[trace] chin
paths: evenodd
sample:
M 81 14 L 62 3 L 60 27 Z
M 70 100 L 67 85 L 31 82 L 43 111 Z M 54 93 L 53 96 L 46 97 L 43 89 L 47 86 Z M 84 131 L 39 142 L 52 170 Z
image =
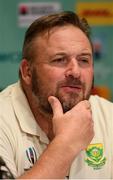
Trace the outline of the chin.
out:
M 66 112 L 70 110 L 75 106 L 81 101 L 83 100 L 81 99 L 75 99 L 77 100 L 68 101 L 70 100 L 61 102 L 63 108 L 63 112 Z

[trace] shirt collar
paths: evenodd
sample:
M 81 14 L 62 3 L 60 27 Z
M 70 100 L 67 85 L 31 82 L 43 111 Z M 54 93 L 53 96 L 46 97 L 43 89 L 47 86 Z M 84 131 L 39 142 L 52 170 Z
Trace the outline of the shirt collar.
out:
M 23 131 L 30 134 L 37 136 L 39 136 L 40 140 L 48 145 L 49 141 L 45 133 L 40 127 L 37 123 L 32 112 L 30 108 L 26 97 L 22 89 L 20 82 L 18 82 L 13 90 L 12 97 L 12 101 L 15 113 L 19 122 L 20 126 L 22 130 Z

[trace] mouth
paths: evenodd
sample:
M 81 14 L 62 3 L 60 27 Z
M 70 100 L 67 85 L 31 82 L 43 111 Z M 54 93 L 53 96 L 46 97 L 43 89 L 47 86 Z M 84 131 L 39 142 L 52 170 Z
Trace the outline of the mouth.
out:
M 83 88 L 79 85 L 70 85 L 68 86 L 63 86 L 62 89 L 64 92 L 69 93 L 80 93 L 82 89 Z

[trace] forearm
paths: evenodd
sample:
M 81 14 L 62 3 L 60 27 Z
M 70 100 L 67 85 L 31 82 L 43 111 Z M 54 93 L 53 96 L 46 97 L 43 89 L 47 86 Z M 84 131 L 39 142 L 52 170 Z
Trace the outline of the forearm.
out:
M 48 147 L 40 157 L 38 161 L 36 163 L 33 168 L 28 171 L 22 176 L 19 178 L 28 179 L 61 179 L 65 178 L 65 177 L 68 173 L 73 160 L 78 153 L 77 149 L 76 151 L 73 151 L 64 140 L 63 142 L 60 137 L 57 137 L 50 143 Z

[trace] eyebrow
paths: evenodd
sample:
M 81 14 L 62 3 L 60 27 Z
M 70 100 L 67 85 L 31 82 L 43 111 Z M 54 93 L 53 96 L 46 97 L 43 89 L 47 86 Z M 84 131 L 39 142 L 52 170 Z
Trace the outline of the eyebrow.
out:
M 91 58 L 92 54 L 93 53 L 85 52 L 83 53 L 81 53 L 76 56 L 90 56 Z M 54 57 L 58 55 L 70 56 L 70 55 L 64 52 L 61 52 L 57 53 L 51 56 Z
M 65 53 L 63 52 L 59 52 L 57 53 L 52 55 L 50 58 L 53 58 L 59 56 L 69 56 Z
M 64 52 L 59 52 L 55 54 L 52 56 L 61 55 L 68 55 Z
M 76 55 L 79 56 L 88 56 L 92 57 L 92 53 L 91 53 L 85 52 L 87 53 L 83 53 Z

